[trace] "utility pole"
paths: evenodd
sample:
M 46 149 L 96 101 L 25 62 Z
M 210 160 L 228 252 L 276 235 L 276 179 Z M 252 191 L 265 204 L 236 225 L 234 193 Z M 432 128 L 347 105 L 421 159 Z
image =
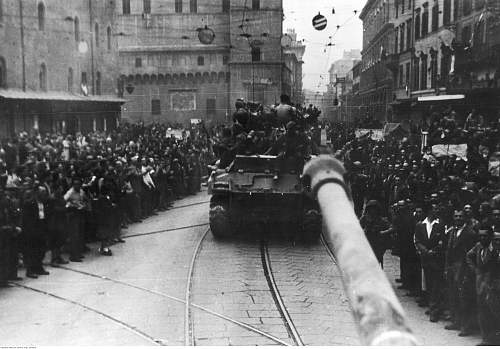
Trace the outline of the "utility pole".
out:
M 25 52 L 24 31 L 24 22 L 23 9 L 23 5 L 22 0 L 19 0 L 19 5 L 20 27 L 21 47 L 22 69 L 22 89 L 25 93 L 26 89 L 26 73 Z
M 91 79 L 92 95 L 95 95 L 95 81 L 94 62 L 94 40 L 98 38 L 94 37 L 95 34 L 93 28 L 93 17 L 92 0 L 88 0 L 89 7 L 90 37 L 91 60 Z

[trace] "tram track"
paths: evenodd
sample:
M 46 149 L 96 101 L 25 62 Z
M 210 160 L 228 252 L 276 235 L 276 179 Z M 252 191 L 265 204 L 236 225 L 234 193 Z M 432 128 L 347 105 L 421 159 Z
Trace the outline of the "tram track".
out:
M 99 311 L 99 310 L 76 301 L 68 298 L 57 295 L 51 292 L 44 291 L 34 287 L 32 287 L 15 282 L 11 282 L 10 284 L 14 285 L 14 286 L 53 298 L 63 302 L 71 304 L 98 315 L 101 316 L 127 330 L 155 345 L 167 345 L 162 340 L 156 339 L 138 328 L 106 313 Z
M 262 240 L 260 249 L 261 253 L 262 263 L 265 276 L 269 286 L 270 291 L 278 309 L 282 317 L 284 324 L 288 331 L 290 336 L 294 341 L 296 346 L 304 346 L 304 344 L 287 309 L 283 299 L 279 291 L 273 272 L 267 244 L 264 240 L 263 242 Z
M 341 277 L 334 254 L 322 235 L 318 242 L 314 244 L 293 244 L 289 246 L 270 241 L 261 243 L 262 266 L 276 305 L 282 315 L 282 320 L 296 346 L 309 345 L 320 346 L 329 345 L 359 345 L 356 327 L 351 315 L 351 308 L 340 282 Z
M 277 344 L 288 346 L 289 344 L 270 334 L 255 327 L 218 312 L 212 310 L 206 307 L 195 304 L 191 302 L 192 290 L 192 278 L 195 270 L 196 260 L 201 248 L 203 242 L 210 230 L 208 228 L 198 240 L 191 259 L 184 299 L 124 281 L 115 279 L 110 277 L 76 269 L 62 265 L 54 268 L 69 272 L 79 274 L 106 282 L 123 286 L 157 296 L 184 305 L 184 339 L 185 345 L 196 345 L 194 338 L 194 325 L 191 315 L 191 309 L 195 309 L 203 312 L 249 331 L 272 341 Z M 57 294 L 18 283 L 12 283 L 14 286 L 28 290 L 72 304 L 104 317 L 109 320 L 112 321 L 157 345 L 164 345 L 165 343 L 161 340 L 156 339 L 136 327 L 117 318 L 81 303 L 68 298 L 57 295 Z
M 207 223 L 203 223 L 199 224 L 185 226 L 153 231 L 144 233 L 140 233 L 127 235 L 122 236 L 123 239 L 128 239 L 138 237 L 161 234 L 171 232 L 182 230 L 186 230 L 188 229 L 200 227 L 207 226 L 209 225 L 208 221 Z

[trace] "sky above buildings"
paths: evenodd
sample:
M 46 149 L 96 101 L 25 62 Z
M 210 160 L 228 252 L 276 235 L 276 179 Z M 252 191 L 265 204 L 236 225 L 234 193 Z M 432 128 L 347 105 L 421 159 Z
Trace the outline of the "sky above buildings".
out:
M 295 28 L 298 41 L 303 39 L 307 49 L 304 58 L 304 88 L 316 91 L 325 91 L 328 83 L 328 70 L 334 61 L 341 58 L 344 50 L 357 49 L 362 49 L 362 23 L 358 16 L 367 0 L 283 0 L 285 19 L 283 26 L 285 32 L 289 28 Z M 319 12 L 328 19 L 328 27 L 322 31 L 315 30 L 312 25 L 312 19 Z M 326 46 L 331 42 L 334 46 Z M 335 14 L 331 13 L 335 8 Z

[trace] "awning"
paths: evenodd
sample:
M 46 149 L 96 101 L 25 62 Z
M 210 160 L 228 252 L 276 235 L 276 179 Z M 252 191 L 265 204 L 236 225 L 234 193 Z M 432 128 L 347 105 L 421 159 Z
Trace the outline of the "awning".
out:
M 0 98 L 6 99 L 35 100 L 59 101 L 80 102 L 92 102 L 115 103 L 126 103 L 125 99 L 109 95 L 98 95 L 86 96 L 74 94 L 73 93 L 56 91 L 52 92 L 28 91 L 24 91 L 17 89 L 0 89 Z
M 442 95 L 428 96 L 424 96 L 418 97 L 418 102 L 433 102 L 438 101 L 457 100 L 461 100 L 465 99 L 465 95 L 461 94 L 456 94 L 458 95 Z

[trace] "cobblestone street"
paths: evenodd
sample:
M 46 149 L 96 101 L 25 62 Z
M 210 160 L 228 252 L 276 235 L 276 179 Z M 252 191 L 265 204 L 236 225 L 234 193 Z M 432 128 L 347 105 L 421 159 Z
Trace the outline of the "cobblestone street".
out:
M 294 344 L 292 339 L 272 296 L 264 273 L 259 242 L 250 240 L 216 242 L 207 230 L 208 196 L 203 193 L 178 202 L 175 209 L 160 214 L 125 231 L 126 244 L 114 246 L 114 257 L 100 257 L 93 251 L 83 263 L 72 263 L 66 268 L 49 268 L 50 276 L 36 280 L 25 279 L 12 287 L 1 291 L 0 337 L 2 345 L 181 345 L 186 343 L 185 313 L 186 288 L 191 263 L 198 243 L 200 248 L 194 261 L 190 294 L 190 332 L 195 345 L 269 345 Z M 278 289 L 287 310 L 301 338 L 306 345 L 345 345 L 358 344 L 356 330 L 344 292 L 339 272 L 321 243 L 307 245 L 275 240 L 269 243 L 268 250 L 270 263 Z M 414 301 L 397 290 L 413 329 L 422 345 L 475 345 L 479 338 L 459 338 L 455 332 L 445 331 L 442 323 L 430 323 L 422 308 L 418 308 Z M 397 276 L 398 258 L 386 253 L 386 272 L 392 282 Z

